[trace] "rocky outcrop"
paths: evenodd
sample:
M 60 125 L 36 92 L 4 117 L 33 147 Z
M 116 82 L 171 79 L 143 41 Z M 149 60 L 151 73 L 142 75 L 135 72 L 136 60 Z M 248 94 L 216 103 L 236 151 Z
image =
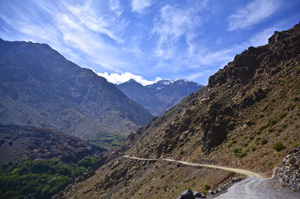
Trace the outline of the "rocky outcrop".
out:
M 214 191 L 209 191 L 208 196 L 213 197 L 211 198 L 216 197 L 226 192 L 234 183 L 239 182 L 243 179 L 241 178 L 234 178 L 232 179 L 228 182 L 224 184 Z
M 261 46 L 256 48 L 250 47 L 239 55 L 236 56 L 233 62 L 228 63 L 225 67 L 209 78 L 209 87 L 212 88 L 217 85 L 227 84 L 231 86 L 238 84 L 244 85 L 250 82 L 256 74 L 258 69 L 263 67 L 266 69 L 265 72 L 270 71 L 272 75 L 279 71 L 272 69 L 276 67 L 280 62 L 284 60 L 288 60 L 293 57 L 296 57 L 300 52 L 300 36 L 297 32 L 299 28 L 300 24 L 296 24 L 291 30 L 279 32 L 276 31 L 273 36 L 269 38 L 269 45 Z
M 194 192 L 190 190 L 185 190 L 187 191 L 184 191 L 180 197 L 177 199 L 193 199 L 206 198 L 206 196 L 196 191 L 194 191 Z
M 300 147 L 297 147 L 292 150 L 289 153 L 283 160 L 283 162 L 281 166 L 276 169 L 274 176 L 271 183 L 274 187 L 278 188 L 282 188 L 286 189 L 290 191 L 295 191 L 300 192 Z
M 239 182 L 243 179 L 241 178 L 234 178 L 224 184 L 214 191 L 209 191 L 207 195 L 201 193 L 197 191 L 185 190 L 182 194 L 178 199 L 191 199 L 208 198 L 214 198 L 226 192 L 234 183 Z

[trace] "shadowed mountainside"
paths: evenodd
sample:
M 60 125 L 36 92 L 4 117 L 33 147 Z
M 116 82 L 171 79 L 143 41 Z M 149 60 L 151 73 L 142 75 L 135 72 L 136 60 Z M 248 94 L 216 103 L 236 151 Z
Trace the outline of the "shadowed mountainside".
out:
M 1 81 L 0 86 L 0 124 L 16 124 L 45 127 L 64 131 L 85 139 L 96 140 L 104 136 L 108 136 L 112 133 L 117 134 L 128 134 L 150 121 L 152 117 L 145 109 L 127 97 L 117 88 L 113 84 L 109 83 L 103 78 L 95 74 L 92 70 L 82 68 L 67 60 L 57 52 L 47 45 L 28 42 L 11 42 L 0 40 L 0 77 Z

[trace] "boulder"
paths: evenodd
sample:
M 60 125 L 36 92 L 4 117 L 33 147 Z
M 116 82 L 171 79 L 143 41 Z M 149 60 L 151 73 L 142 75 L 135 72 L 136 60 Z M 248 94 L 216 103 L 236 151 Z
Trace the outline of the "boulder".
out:
M 193 194 L 195 198 L 204 198 L 206 197 L 197 191 L 194 191 Z
M 282 165 L 277 168 L 271 183 L 274 187 L 288 189 L 286 190 L 291 191 L 300 192 L 300 175 L 299 171 L 300 167 L 300 147 L 298 146 L 290 151 L 288 155 L 283 159 L 283 161 Z
M 185 190 L 182 194 L 178 199 L 195 199 L 195 198 L 192 191 L 190 190 Z

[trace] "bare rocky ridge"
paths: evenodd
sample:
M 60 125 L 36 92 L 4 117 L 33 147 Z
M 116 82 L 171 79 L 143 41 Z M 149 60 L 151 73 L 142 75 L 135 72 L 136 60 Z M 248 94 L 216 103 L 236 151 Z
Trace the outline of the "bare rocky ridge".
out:
M 172 162 L 155 162 L 123 159 L 124 154 L 135 157 L 152 159 L 161 158 L 167 158 L 186 161 L 194 163 L 210 164 L 251 170 L 266 177 L 271 177 L 273 168 L 281 164 L 283 158 L 296 146 L 300 144 L 299 136 L 300 108 L 300 23 L 289 30 L 275 33 L 269 40 L 269 44 L 256 48 L 251 47 L 235 57 L 234 61 L 228 63 L 225 67 L 210 78 L 208 86 L 202 88 L 189 96 L 162 116 L 153 118 L 153 120 L 135 133 L 129 135 L 125 143 L 109 153 L 102 154 L 100 160 L 95 166 L 96 172 L 92 177 L 72 186 L 72 190 L 61 193 L 60 198 L 178 198 L 185 190 L 190 189 L 204 192 L 206 184 L 210 185 L 210 191 L 214 191 L 234 177 L 242 177 L 235 173 L 207 168 L 197 168 Z M 281 148 L 274 147 L 277 143 L 281 143 Z
M 92 70 L 82 68 L 67 60 L 61 55 L 46 44 L 40 44 L 28 42 L 11 42 L 0 40 L 0 77 L 1 81 L 0 86 L 0 124 L 17 124 L 52 128 L 70 133 L 84 139 L 92 139 L 96 140 L 111 133 L 118 134 L 128 134 L 135 131 L 141 126 L 151 120 L 152 115 L 142 107 L 127 97 L 117 88 L 113 84 L 109 83 L 103 78 L 95 74 Z

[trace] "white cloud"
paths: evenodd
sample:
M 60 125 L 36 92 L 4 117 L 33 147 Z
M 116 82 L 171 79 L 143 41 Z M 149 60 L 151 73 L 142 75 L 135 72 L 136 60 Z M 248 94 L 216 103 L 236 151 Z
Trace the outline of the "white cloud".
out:
M 231 58 L 232 60 L 232 55 L 233 49 L 222 49 L 217 51 L 211 52 L 204 52 L 204 51 L 199 53 L 198 56 L 199 62 L 204 65 L 215 65 L 221 62 L 225 62 L 230 60 Z
M 115 14 L 115 15 L 119 17 L 123 12 L 123 8 L 120 3 L 119 0 L 111 0 L 109 1 L 110 7 L 110 8 Z
M 158 77 L 155 81 L 151 81 L 144 79 L 144 77 L 132 74 L 133 73 L 126 72 L 121 74 L 115 73 L 107 74 L 109 73 L 105 72 L 103 73 L 97 73 L 98 75 L 103 77 L 107 79 L 107 81 L 116 84 L 120 84 L 129 81 L 130 79 L 134 79 L 137 82 L 145 86 L 145 85 L 149 85 L 154 83 L 162 79 Z
M 280 1 L 278 0 L 253 0 L 252 2 L 248 3 L 245 7 L 238 10 L 228 18 L 229 26 L 229 30 L 232 31 L 238 29 L 242 29 L 247 28 L 262 21 L 264 19 L 270 16 L 278 9 L 280 5 Z
M 152 30 L 152 35 L 158 36 L 157 47 L 155 51 L 156 56 L 166 59 L 173 58 L 175 51 L 173 50 L 177 48 L 174 46 L 178 40 L 183 37 L 188 43 L 196 37 L 196 30 L 201 24 L 201 19 L 197 14 L 198 10 L 193 8 L 185 9 L 180 9 L 176 7 L 167 5 L 161 9 L 159 18 L 156 19 L 157 21 Z
M 94 5 L 90 1 L 86 2 L 86 4 L 78 6 L 72 5 L 65 3 L 64 6 L 71 12 L 73 16 L 77 18 L 77 24 L 82 27 L 87 27 L 91 31 L 105 35 L 112 39 L 118 43 L 124 42 L 122 35 L 125 28 L 127 27 L 128 23 L 127 21 L 119 19 L 119 15 L 124 11 L 120 4 L 118 0 L 110 0 L 109 4 L 109 8 L 112 12 L 105 15 L 100 12 L 95 11 Z
M 259 46 L 264 45 L 268 43 L 268 39 L 273 35 L 275 30 L 278 30 L 278 28 L 267 28 L 269 29 L 265 29 L 261 32 L 255 35 L 250 39 L 249 43 L 251 44 L 248 44 L 255 47 Z
M 199 72 L 196 72 L 192 74 L 185 77 L 186 79 L 190 80 L 195 81 L 202 77 L 208 77 L 214 74 L 217 71 L 210 69 L 206 69 Z M 208 79 L 207 79 L 204 81 L 199 83 L 203 85 L 207 85 L 208 81 Z
M 135 12 L 140 13 L 138 14 L 143 14 L 146 8 L 147 8 L 152 5 L 153 1 L 152 3 L 152 0 L 132 0 L 131 5 L 132 3 L 132 11 Z

